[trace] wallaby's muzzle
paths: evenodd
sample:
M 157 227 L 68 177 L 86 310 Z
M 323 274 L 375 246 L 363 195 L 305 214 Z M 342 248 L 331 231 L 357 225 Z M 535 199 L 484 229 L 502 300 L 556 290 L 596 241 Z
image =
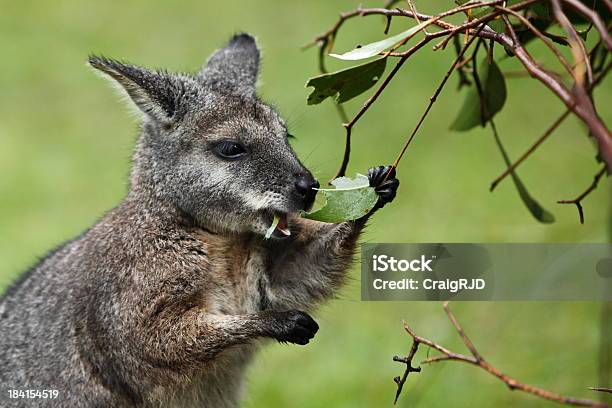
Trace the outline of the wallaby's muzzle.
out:
M 319 182 L 309 173 L 305 174 L 297 174 L 295 182 L 295 190 L 296 194 L 303 202 L 303 209 L 308 210 L 312 207 L 319 187 Z

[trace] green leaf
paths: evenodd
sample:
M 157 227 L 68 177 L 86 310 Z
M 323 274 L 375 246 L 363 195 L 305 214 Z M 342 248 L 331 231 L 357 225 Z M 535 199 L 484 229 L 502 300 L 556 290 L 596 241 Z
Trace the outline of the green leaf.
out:
M 326 202 L 321 208 L 310 213 L 302 213 L 302 217 L 318 221 L 334 223 L 358 219 L 370 212 L 378 200 L 378 196 L 373 187 L 369 187 L 369 181 L 367 177 L 358 173 L 354 179 L 343 177 L 333 180 L 332 184 L 337 188 L 333 189 L 320 189 L 319 192 L 323 194 Z
M 381 58 L 371 62 L 339 71 L 321 75 L 311 78 L 307 82 L 306 87 L 312 86 L 314 89 L 308 97 L 307 102 L 308 105 L 319 104 L 328 97 L 335 97 L 337 103 L 343 103 L 361 94 L 373 86 L 379 79 L 385 70 L 386 62 L 386 58 Z
M 430 21 L 425 21 L 403 32 L 380 41 L 361 46 L 354 49 L 343 54 L 329 54 L 333 57 L 344 60 L 360 60 L 374 56 L 400 42 L 406 38 L 415 34 L 430 24 Z
M 603 22 L 608 22 L 612 17 L 612 13 L 605 1 L 595 0 L 580 0 L 585 6 L 592 10 L 599 15 Z M 589 24 L 590 20 L 581 13 L 573 9 L 563 10 L 569 20 L 573 25 L 582 24 Z
M 499 33 L 504 33 L 506 29 L 506 28 L 505 24 L 503 20 L 499 18 L 491 20 L 486 24 L 491 28 L 491 29 Z
M 481 63 L 478 72 L 483 94 L 483 101 L 485 102 L 486 110 L 481 106 L 481 102 L 478 91 L 475 84 L 469 88 L 459 113 L 451 126 L 451 130 L 464 131 L 471 129 L 476 126 L 485 124 L 488 119 L 492 118 L 495 114 L 501 110 L 506 100 L 507 94 L 505 82 L 502 72 L 493 60 L 490 65 L 486 56 Z
M 535 34 L 529 29 L 523 25 L 523 30 L 518 30 L 515 26 L 519 40 L 524 46 L 536 38 Z M 551 20 L 534 19 L 536 20 L 532 20 L 532 25 L 537 28 L 540 32 L 544 32 L 549 28 L 551 24 Z M 549 38 L 554 42 L 565 46 L 570 45 L 560 37 L 553 37 Z
M 549 4 L 545 3 L 537 3 L 533 5 L 530 8 L 537 17 L 541 20 L 546 21 L 550 21 L 552 18 L 552 13 L 551 13 Z
M 552 223 L 556 220 L 553 215 L 545 209 L 530 195 L 525 186 L 516 173 L 514 171 L 510 173 L 513 181 L 521 199 L 532 215 L 539 221 L 543 223 Z
M 530 194 L 525 186 L 514 169 L 510 174 L 510 175 L 521 199 L 534 218 L 543 223 L 553 223 L 555 220 L 554 216 L 540 205 Z M 498 135 L 494 129 L 494 136 L 498 147 L 502 155 L 506 166 L 511 166 L 511 161 Z

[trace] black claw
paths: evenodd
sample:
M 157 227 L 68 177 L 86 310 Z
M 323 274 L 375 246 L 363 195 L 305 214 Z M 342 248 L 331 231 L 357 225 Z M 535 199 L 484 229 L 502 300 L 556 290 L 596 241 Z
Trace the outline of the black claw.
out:
M 375 191 L 380 192 L 378 191 L 382 191 L 386 189 L 396 189 L 399 185 L 399 180 L 397 179 L 388 179 L 376 187 L 375 186 Z
M 376 167 L 368 169 L 368 176 L 371 187 L 377 187 L 386 180 L 395 178 L 395 169 L 391 166 L 380 166 Z
M 399 185 L 399 181 L 396 177 L 396 172 L 394 166 L 377 166 L 369 169 L 368 174 L 369 182 L 370 186 L 375 188 L 375 190 L 379 197 L 379 200 L 376 206 L 376 209 L 381 208 L 386 204 L 390 202 L 395 198 L 397 189 Z

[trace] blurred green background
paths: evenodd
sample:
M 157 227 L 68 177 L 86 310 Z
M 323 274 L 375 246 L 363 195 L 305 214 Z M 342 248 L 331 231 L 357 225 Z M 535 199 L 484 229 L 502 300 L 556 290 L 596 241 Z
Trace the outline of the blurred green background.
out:
M 317 73 L 316 50 L 300 51 L 300 47 L 334 23 L 340 11 L 356 8 L 358 2 L 321 0 L 304 2 L 262 1 L 252 2 L 169 1 L 93 2 L 58 0 L 53 2 L 1 0 L 0 5 L 0 233 L 0 288 L 4 288 L 21 272 L 52 247 L 78 234 L 122 199 L 138 124 L 111 88 L 85 65 L 87 54 L 95 52 L 149 66 L 192 72 L 236 30 L 255 34 L 264 53 L 260 93 L 287 117 L 297 153 L 322 181 L 330 178 L 340 161 L 344 133 L 331 102 L 307 108 L 305 80 Z M 572 117 L 518 170 L 531 193 L 558 218 L 554 225 L 539 225 L 526 210 L 508 179 L 491 195 L 488 183 L 505 168 L 488 129 L 456 134 L 447 130 L 464 96 L 456 92 L 456 78 L 452 78 L 399 168 L 401 187 L 396 201 L 375 216 L 364 239 L 375 242 L 607 242 L 611 183 L 607 180 L 585 201 L 586 225 L 579 225 L 575 207 L 555 204 L 558 199 L 572 198 L 585 189 L 596 171 L 595 152 L 581 124 Z M 403 371 L 390 357 L 407 353 L 410 343 L 400 324 L 404 318 L 416 331 L 459 351 L 464 350 L 437 303 L 360 303 L 357 268 L 352 269 L 354 280 L 338 298 L 315 313 L 322 329 L 308 347 L 271 344 L 259 354 L 249 372 L 244 405 L 250 408 L 284 406 L 311 407 L 391 407 L 396 387 L 391 379 Z M 596 398 L 586 387 L 597 385 L 600 303 L 456 303 L 453 309 L 483 354 L 503 371 L 529 383 L 577 396 Z M 400 75 L 355 128 L 351 172 L 392 162 L 452 59 L 452 53 L 425 50 L 407 63 Z M 532 396 L 509 392 L 502 383 L 471 367 L 452 363 L 429 367 L 408 380 L 399 407 L 553 406 Z M 548 90 L 528 78 L 509 79 L 509 102 L 496 122 L 512 158 L 521 154 L 564 109 Z M 346 25 L 335 47 L 341 51 L 382 38 L 383 20 L 375 16 L 353 20 Z M 609 79 L 596 94 L 603 119 L 610 124 L 612 97 Z M 416 6 L 423 12 L 437 12 L 452 2 L 420 0 Z M 366 95 L 347 103 L 348 113 L 356 112 Z M 500 63 L 501 70 L 514 71 L 518 65 L 507 58 Z M 408 21 L 393 21 L 392 34 L 408 28 Z M 551 55 L 535 48 L 534 55 L 542 62 L 551 62 Z M 336 62 L 329 67 L 340 68 L 349 64 Z M 364 6 L 378 6 L 382 3 L 369 1 Z

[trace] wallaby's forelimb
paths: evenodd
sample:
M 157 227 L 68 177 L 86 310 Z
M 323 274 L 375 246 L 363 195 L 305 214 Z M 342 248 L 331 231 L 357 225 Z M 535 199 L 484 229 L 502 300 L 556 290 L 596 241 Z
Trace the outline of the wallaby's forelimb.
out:
M 279 341 L 305 345 L 314 337 L 319 327 L 312 318 L 305 313 L 295 310 L 288 311 L 266 311 L 258 313 L 245 315 L 211 315 L 204 312 L 196 311 L 186 313 L 176 319 L 168 318 L 161 318 L 147 330 L 143 331 L 144 335 L 141 339 L 145 357 L 159 363 L 178 365 L 182 362 L 190 365 L 211 360 L 219 353 L 230 347 L 248 343 L 258 338 L 266 337 L 273 338 Z
M 374 209 L 364 216 L 354 221 L 349 221 L 337 224 L 323 223 L 295 217 L 293 221 L 299 225 L 298 237 L 289 248 L 288 254 L 278 259 L 274 269 L 272 284 L 273 294 L 279 304 L 295 304 L 295 308 L 302 304 L 315 302 L 334 295 L 334 291 L 341 286 L 346 279 L 347 267 L 354 259 L 357 241 L 370 216 L 394 198 L 399 182 L 395 177 L 395 170 L 390 166 L 385 167 L 381 166 L 369 170 L 368 175 L 371 185 L 377 192 L 379 199 Z M 301 296 L 297 298 L 296 293 L 297 288 L 301 288 Z

